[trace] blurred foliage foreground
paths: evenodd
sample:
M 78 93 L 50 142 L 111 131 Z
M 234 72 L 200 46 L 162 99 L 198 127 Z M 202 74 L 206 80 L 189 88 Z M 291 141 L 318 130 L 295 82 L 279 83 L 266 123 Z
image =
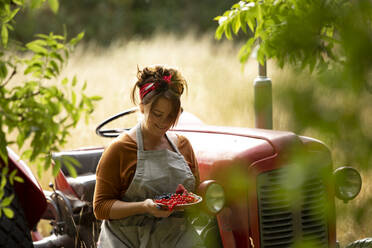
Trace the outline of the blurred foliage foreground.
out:
M 61 79 L 59 76 L 76 44 L 84 37 L 82 32 L 75 37 L 67 41 L 67 34 L 62 35 L 48 34 L 38 34 L 34 40 L 24 44 L 10 37 L 10 32 L 15 30 L 15 16 L 27 5 L 21 0 L 6 1 L 2 0 L 0 4 L 1 37 L 0 46 L 0 173 L 1 177 L 0 190 L 0 218 L 3 212 L 7 217 L 13 217 L 13 212 L 9 207 L 14 195 L 5 195 L 4 188 L 7 182 L 22 181 L 20 177 L 16 177 L 16 171 L 10 172 L 7 166 L 8 162 L 8 156 L 7 145 L 15 144 L 21 150 L 26 142 L 30 147 L 20 154 L 22 158 L 37 162 L 39 177 L 44 169 L 48 169 L 51 165 L 51 152 L 56 151 L 66 142 L 70 129 L 76 125 L 83 114 L 87 117 L 93 110 L 93 103 L 101 98 L 97 96 L 90 97 L 84 94 L 86 83 L 79 90 L 81 94 L 76 95 L 77 78 L 70 79 L 66 77 Z M 56 12 L 58 8 L 58 1 L 49 1 L 51 9 Z M 54 166 L 53 170 L 55 175 L 60 167 Z M 73 161 L 68 168 L 73 171 Z M 39 0 L 40 4 L 45 1 Z
M 247 0 L 238 2 L 220 16 L 214 18 L 220 23 L 215 34 L 218 40 L 224 35 L 229 39 L 241 32 L 246 33 L 247 41 L 241 48 L 239 55 L 240 61 L 244 64 L 251 55 L 256 56 L 257 60 L 263 65 L 267 59 L 273 59 L 281 68 L 290 67 L 296 76 L 287 79 L 283 82 L 274 82 L 275 105 L 280 105 L 285 115 L 289 118 L 288 125 L 289 130 L 321 139 L 330 146 L 336 167 L 343 165 L 355 166 L 363 171 L 372 169 L 372 128 L 372 54 L 370 50 L 372 43 L 372 2 L 368 0 L 349 1 L 339 0 L 316 0 L 312 1 L 302 0 Z M 356 220 L 360 223 L 364 218 L 371 201 L 369 196 L 359 207 L 355 213 Z M 253 32 L 253 37 L 248 33 Z
M 244 64 L 255 48 L 258 61 L 263 64 L 266 59 L 274 59 L 282 68 L 286 65 L 291 66 L 298 76 L 280 84 L 276 90 L 278 103 L 284 105 L 290 119 L 290 129 L 298 133 L 305 133 L 309 131 L 317 135 L 331 145 L 333 150 L 338 151 L 336 161 L 339 163 L 353 165 L 363 169 L 371 167 L 372 155 L 369 151 L 372 146 L 372 93 L 372 55 L 369 51 L 372 44 L 372 2 L 367 0 L 353 1 L 329 0 L 263 1 L 240 1 L 218 18 L 219 26 L 216 32 L 216 37 L 220 39 L 224 33 L 227 38 L 232 38 L 232 34 L 251 29 L 255 36 L 249 38 L 240 51 L 240 59 Z

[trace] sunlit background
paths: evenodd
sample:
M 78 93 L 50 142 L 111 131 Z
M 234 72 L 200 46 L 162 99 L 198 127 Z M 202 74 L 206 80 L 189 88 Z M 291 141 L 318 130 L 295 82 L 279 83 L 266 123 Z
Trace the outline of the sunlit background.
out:
M 187 80 L 189 87 L 188 93 L 183 95 L 182 102 L 184 110 L 194 114 L 207 124 L 229 126 L 254 127 L 253 98 L 253 82 L 257 74 L 258 65 L 254 57 L 249 59 L 245 65 L 240 64 L 237 55 L 245 39 L 239 36 L 233 41 L 214 39 L 214 32 L 218 24 L 213 18 L 228 9 L 236 1 L 175 1 L 171 0 L 159 1 L 143 0 L 139 1 L 121 0 L 95 1 L 61 1 L 59 12 L 55 16 L 47 7 L 36 11 L 27 10 L 18 18 L 15 33 L 18 39 L 26 42 L 32 39 L 34 33 L 67 33 L 72 36 L 85 30 L 85 37 L 71 56 L 61 76 L 71 78 L 76 75 L 80 85 L 87 81 L 87 94 L 102 96 L 88 122 L 81 121 L 75 129 L 71 130 L 71 135 L 63 150 L 94 146 L 106 146 L 111 140 L 98 137 L 95 133 L 95 128 L 103 120 L 121 111 L 133 107 L 130 98 L 130 93 L 135 80 L 137 68 L 155 64 L 163 64 L 178 68 Z M 372 233 L 367 217 L 372 215 L 366 210 L 370 201 L 369 194 L 371 187 L 368 179 L 371 174 L 368 170 L 369 157 L 360 159 L 361 154 L 370 152 L 372 114 L 371 93 L 356 94 L 327 87 L 327 81 L 335 77 L 323 78 L 322 82 L 305 72 L 295 71 L 290 68 L 279 69 L 273 61 L 268 61 L 268 75 L 273 81 L 273 125 L 275 130 L 286 130 L 320 139 L 330 147 L 336 167 L 343 165 L 350 165 L 362 170 L 363 185 L 361 193 L 356 199 L 346 204 L 336 199 L 337 207 L 337 236 L 342 246 L 354 240 L 366 237 Z M 135 116 L 116 123 L 122 127 L 131 127 L 136 121 Z M 50 172 L 46 172 L 41 179 L 42 186 L 47 189 L 49 182 L 53 180 Z M 355 156 L 364 163 L 354 163 Z M 37 166 L 29 165 L 35 171 Z

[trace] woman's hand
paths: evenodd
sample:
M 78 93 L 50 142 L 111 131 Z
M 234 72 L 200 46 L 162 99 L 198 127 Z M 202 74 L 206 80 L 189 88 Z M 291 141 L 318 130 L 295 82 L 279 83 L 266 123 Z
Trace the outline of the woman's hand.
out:
M 152 200 L 151 199 L 147 199 L 143 202 L 145 210 L 147 213 L 152 215 L 156 217 L 168 217 L 173 211 L 159 209 L 157 204 Z

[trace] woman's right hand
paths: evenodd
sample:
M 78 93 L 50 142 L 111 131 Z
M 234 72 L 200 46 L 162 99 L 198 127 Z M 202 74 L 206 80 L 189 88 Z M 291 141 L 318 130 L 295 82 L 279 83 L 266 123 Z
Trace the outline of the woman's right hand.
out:
M 143 202 L 144 204 L 144 206 L 146 213 L 150 214 L 156 217 L 162 217 L 160 218 L 168 217 L 173 211 L 166 210 L 160 209 L 159 209 L 157 204 L 151 199 L 147 199 Z

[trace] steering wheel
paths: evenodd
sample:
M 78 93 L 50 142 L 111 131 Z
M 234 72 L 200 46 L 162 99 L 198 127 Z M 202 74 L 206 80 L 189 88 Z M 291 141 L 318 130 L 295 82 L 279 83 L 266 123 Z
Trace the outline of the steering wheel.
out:
M 112 129 L 102 130 L 103 127 L 107 124 L 121 117 L 134 113 L 138 110 L 138 107 L 134 107 L 134 108 L 129 109 L 119 113 L 105 120 L 97 126 L 96 130 L 96 134 L 102 137 L 113 138 L 114 138 L 120 135 L 123 131 L 128 130 L 129 130 L 129 128 L 119 129 Z

